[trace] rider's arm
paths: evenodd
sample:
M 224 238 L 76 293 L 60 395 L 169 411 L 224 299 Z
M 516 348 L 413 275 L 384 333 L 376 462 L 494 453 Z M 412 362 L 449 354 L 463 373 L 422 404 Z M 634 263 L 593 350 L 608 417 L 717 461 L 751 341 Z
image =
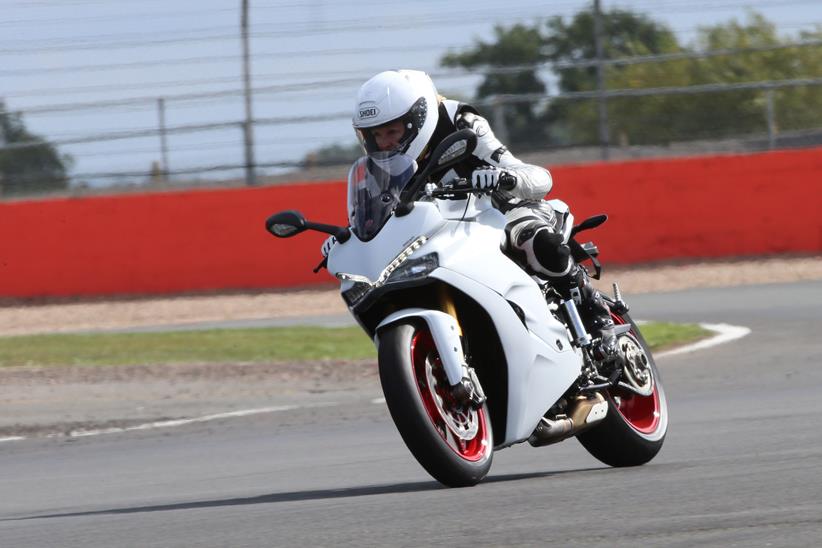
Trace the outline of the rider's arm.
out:
M 497 139 L 485 118 L 470 112 L 458 115 L 457 125 L 458 129 L 469 127 L 474 130 L 478 138 L 477 146 L 473 154 L 482 161 L 516 176 L 517 182 L 514 188 L 502 191 L 514 198 L 533 200 L 540 200 L 552 189 L 552 179 L 550 173 L 542 167 L 525 163 L 517 158 Z

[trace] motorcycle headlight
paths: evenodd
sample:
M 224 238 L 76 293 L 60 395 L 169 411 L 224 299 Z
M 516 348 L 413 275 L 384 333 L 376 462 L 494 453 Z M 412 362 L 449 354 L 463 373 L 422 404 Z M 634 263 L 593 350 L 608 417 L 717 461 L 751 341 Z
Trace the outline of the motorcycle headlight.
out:
M 433 252 L 414 259 L 408 259 L 396 268 L 388 277 L 387 282 L 392 283 L 424 277 L 434 270 L 439 266 L 438 256 L 436 252 Z
M 355 305 L 365 297 L 374 287 L 370 284 L 361 282 L 356 282 L 348 289 L 342 293 L 342 296 L 347 305 L 350 307 Z
M 424 277 L 434 270 L 439 266 L 438 256 L 436 251 L 417 258 L 411 259 L 403 258 L 399 264 L 391 263 L 378 281 L 373 283 L 354 281 L 353 285 L 342 293 L 343 298 L 348 306 L 354 306 L 373 290 L 387 284 L 407 281 Z

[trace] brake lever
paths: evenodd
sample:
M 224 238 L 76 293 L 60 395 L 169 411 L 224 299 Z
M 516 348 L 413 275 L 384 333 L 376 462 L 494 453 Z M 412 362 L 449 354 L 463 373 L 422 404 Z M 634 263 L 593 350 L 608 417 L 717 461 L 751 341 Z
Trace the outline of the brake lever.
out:
M 326 268 L 327 270 L 327 264 L 328 258 L 324 257 L 322 261 L 313 269 L 313 273 L 318 274 L 321 269 Z

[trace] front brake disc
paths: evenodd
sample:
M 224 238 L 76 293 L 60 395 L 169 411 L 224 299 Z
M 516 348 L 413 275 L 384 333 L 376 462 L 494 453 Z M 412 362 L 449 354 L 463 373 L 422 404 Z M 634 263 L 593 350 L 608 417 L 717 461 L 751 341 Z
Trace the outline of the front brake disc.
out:
M 446 425 L 456 437 L 465 440 L 471 440 L 476 437 L 479 426 L 478 413 L 468 405 L 458 405 L 450 395 L 445 394 L 451 389 L 447 384 L 439 382 L 434 372 L 434 360 L 430 354 L 426 360 L 426 377 L 428 386 L 439 413 Z

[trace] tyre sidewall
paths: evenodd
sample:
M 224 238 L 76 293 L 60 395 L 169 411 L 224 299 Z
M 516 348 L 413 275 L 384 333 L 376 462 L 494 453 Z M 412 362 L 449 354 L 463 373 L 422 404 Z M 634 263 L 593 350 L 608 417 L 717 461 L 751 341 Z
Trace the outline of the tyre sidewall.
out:
M 493 456 L 493 448 L 489 445 L 485 456 L 477 461 L 468 461 L 457 454 L 443 439 L 433 424 L 423 403 L 414 373 L 411 351 L 411 342 L 418 331 L 428 328 L 424 323 L 406 321 L 393 324 L 382 329 L 379 335 L 378 356 L 380 379 L 388 408 L 405 444 L 420 464 L 436 479 L 446 485 L 456 487 L 474 485 L 483 479 L 490 468 Z M 482 405 L 490 440 L 494 440 L 487 406 Z
M 624 313 L 623 320 L 633 326 L 632 334 L 636 337 L 649 359 L 649 366 L 652 372 L 659 399 L 659 422 L 653 432 L 648 433 L 642 432 L 633 427 L 621 413 L 611 393 L 604 394 L 608 403 L 608 413 L 601 423 L 589 430 L 580 433 L 577 437 L 584 447 L 597 459 L 611 466 L 635 466 L 647 463 L 660 451 L 667 433 L 669 419 L 667 401 L 661 377 L 649 347 L 637 326 L 628 315 Z

